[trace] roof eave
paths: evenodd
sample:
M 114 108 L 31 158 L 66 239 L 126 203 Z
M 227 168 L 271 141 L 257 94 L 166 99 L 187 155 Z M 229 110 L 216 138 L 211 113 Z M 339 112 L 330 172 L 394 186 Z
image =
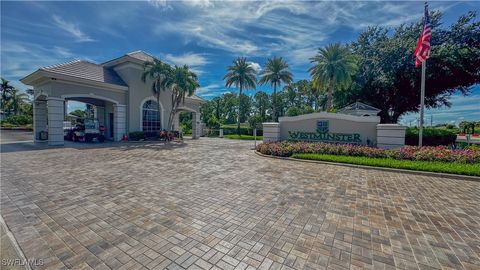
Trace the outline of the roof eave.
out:
M 36 71 L 19 80 L 23 83 L 27 85 L 34 86 L 36 81 L 44 77 L 53 78 L 55 79 L 67 81 L 79 83 L 83 83 L 94 86 L 99 87 L 104 87 L 112 89 L 123 90 L 128 90 L 128 86 L 126 86 L 97 81 L 61 74 L 56 73 L 48 71 L 41 69 Z
M 143 66 L 145 62 L 139 59 L 132 57 L 128 55 L 124 55 L 124 56 L 119 57 L 108 61 L 100 64 L 101 66 L 108 67 L 114 67 L 124 63 L 129 62 L 141 65 Z

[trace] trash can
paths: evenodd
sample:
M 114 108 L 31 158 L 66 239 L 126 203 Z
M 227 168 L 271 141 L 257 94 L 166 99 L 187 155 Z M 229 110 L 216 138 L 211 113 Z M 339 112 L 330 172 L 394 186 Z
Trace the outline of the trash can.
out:
M 39 139 L 42 140 L 47 140 L 48 138 L 48 132 L 46 131 L 40 131 L 39 134 Z

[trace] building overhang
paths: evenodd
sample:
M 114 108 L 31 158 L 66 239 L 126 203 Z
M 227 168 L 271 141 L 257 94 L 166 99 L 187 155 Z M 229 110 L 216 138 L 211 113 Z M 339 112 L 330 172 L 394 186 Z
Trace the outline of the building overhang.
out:
M 96 81 L 77 77 L 60 74 L 41 69 L 40 69 L 19 80 L 26 85 L 35 86 L 42 82 L 44 82 L 47 80 L 56 80 L 86 85 L 104 89 L 119 90 L 124 91 L 128 91 L 128 87 L 126 86 L 119 85 L 103 82 Z

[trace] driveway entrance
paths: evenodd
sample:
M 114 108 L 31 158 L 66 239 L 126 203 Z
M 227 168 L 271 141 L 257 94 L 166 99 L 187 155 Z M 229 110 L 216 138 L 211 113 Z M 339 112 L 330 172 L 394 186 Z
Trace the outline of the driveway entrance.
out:
M 250 150 L 253 142 L 202 138 L 168 146 L 162 144 L 118 143 L 113 147 L 102 145 L 71 149 L 59 148 L 31 149 L 9 144 L 9 151 L 1 154 L 1 213 L 28 259 L 41 259 L 45 263 L 35 268 L 59 269 L 63 268 L 88 269 L 247 269 L 315 269 L 394 268 L 423 269 L 428 268 L 479 269 L 480 215 L 478 208 L 480 197 L 480 182 L 475 182 L 336 166 L 294 162 L 259 157 Z

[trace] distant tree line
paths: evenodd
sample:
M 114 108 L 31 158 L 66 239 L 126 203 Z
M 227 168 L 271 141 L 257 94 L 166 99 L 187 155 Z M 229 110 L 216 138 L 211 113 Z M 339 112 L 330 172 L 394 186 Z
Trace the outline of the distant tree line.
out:
M 312 65 L 309 71 L 311 79 L 295 81 L 286 61 L 280 57 L 274 57 L 268 60 L 261 73 L 257 74 L 246 58 L 237 58 L 227 69 L 227 73 L 224 78 L 226 87 L 236 87 L 240 93 L 227 93 L 210 101 L 202 107 L 203 121 L 210 127 L 217 127 L 221 124 L 243 123 L 248 122 L 253 125 L 265 121 L 277 121 L 278 117 L 286 115 L 290 116 L 318 111 L 334 111 L 353 102 L 360 101 L 380 109 L 381 123 L 396 123 L 405 113 L 418 112 L 420 101 L 420 69 L 415 68 L 413 52 L 422 26 L 421 22 L 408 24 L 403 24 L 393 29 L 378 26 L 370 27 L 360 34 L 356 41 L 343 45 L 339 43 L 331 44 L 319 49 L 316 55 L 310 59 Z M 432 48 L 431 55 L 427 62 L 426 91 L 426 108 L 434 108 L 451 105 L 448 98 L 454 94 L 468 95 L 471 91 L 471 87 L 480 83 L 480 23 L 475 12 L 469 12 L 459 17 L 455 23 L 447 27 L 442 27 L 440 21 L 442 14 L 438 12 L 431 12 L 432 34 Z M 246 95 L 244 91 L 255 90 L 258 84 L 269 84 L 272 88 L 272 95 L 261 91 Z

